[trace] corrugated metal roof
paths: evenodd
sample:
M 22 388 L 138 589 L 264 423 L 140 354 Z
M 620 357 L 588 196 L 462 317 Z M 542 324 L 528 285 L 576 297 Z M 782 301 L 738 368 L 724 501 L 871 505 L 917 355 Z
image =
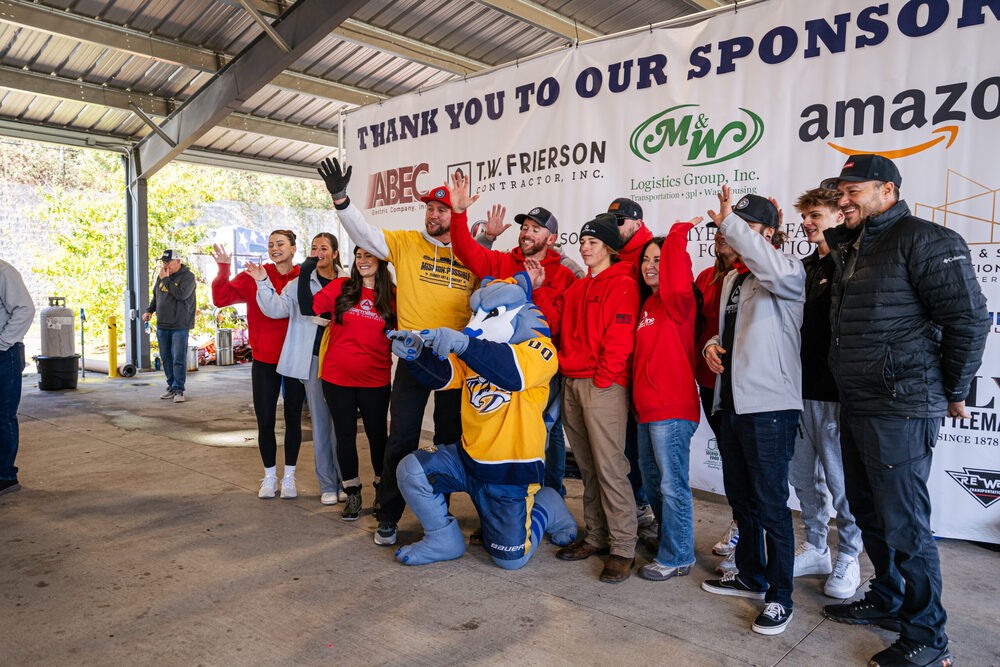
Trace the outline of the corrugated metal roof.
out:
M 692 13 L 705 4 L 694 0 L 535 0 L 522 5 L 519 0 L 495 3 L 490 0 L 370 0 L 341 28 L 326 36 L 279 79 L 251 95 L 237 108 L 235 121 L 208 131 L 195 142 L 194 149 L 221 156 L 247 157 L 293 165 L 310 165 L 329 152 L 340 114 L 367 92 L 373 100 L 438 85 L 462 73 L 500 65 L 574 43 L 576 26 L 590 35 L 620 32 Z M 145 103 L 161 119 L 214 79 L 215 72 L 254 42 L 263 31 L 237 0 L 0 0 L 0 121 L 13 121 L 138 143 L 151 129 L 129 108 L 129 103 Z M 271 19 L 292 2 L 249 0 L 253 6 Z M 565 20 L 548 25 L 536 16 L 538 7 Z M 303 135 L 302 129 L 326 132 L 321 141 L 316 134 Z

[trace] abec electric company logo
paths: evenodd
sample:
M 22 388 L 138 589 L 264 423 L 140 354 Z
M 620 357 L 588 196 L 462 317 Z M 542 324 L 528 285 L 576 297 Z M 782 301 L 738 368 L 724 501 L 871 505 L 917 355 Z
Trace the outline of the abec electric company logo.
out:
M 399 204 L 417 203 L 422 194 L 417 185 L 417 178 L 429 172 L 429 166 L 426 162 L 421 164 L 388 169 L 370 174 L 368 181 L 368 190 L 366 204 L 368 209 Z
M 903 90 L 891 95 L 876 94 L 865 98 L 857 97 L 836 101 L 831 104 L 812 104 L 802 109 L 799 139 L 805 143 L 823 139 L 832 149 L 845 154 L 874 153 L 894 160 L 925 151 L 940 145 L 945 149 L 950 148 L 958 137 L 961 125 L 970 117 L 989 122 L 1000 117 L 1000 76 L 991 76 L 979 82 L 955 82 L 941 84 L 925 90 L 914 88 Z M 889 133 L 895 142 L 899 132 L 907 132 L 907 145 L 891 147 L 880 146 L 879 138 L 871 136 Z
M 985 508 L 990 506 L 1000 500 L 1000 471 L 969 468 L 965 467 L 962 471 L 955 471 L 945 470 L 949 475 Z
M 629 142 L 632 153 L 648 163 L 651 157 L 668 147 L 686 154 L 684 166 L 689 167 L 712 165 L 735 158 L 746 153 L 759 143 L 764 134 L 764 123 L 758 115 L 746 108 L 739 108 L 740 116 L 720 120 L 699 110 L 700 104 L 682 104 L 664 110 L 646 120 L 633 130 Z

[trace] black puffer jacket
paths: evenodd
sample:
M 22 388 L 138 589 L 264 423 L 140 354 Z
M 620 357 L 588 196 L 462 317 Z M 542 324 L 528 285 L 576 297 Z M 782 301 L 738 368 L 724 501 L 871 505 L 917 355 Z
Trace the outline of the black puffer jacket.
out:
M 922 417 L 945 416 L 948 402 L 965 401 L 974 375 L 980 365 L 989 328 L 987 306 L 972 266 L 968 245 L 956 232 L 912 216 L 906 203 L 901 200 L 885 212 L 867 219 L 861 230 L 849 230 L 843 225 L 824 232 L 836 265 L 831 308 L 832 336 L 829 361 L 840 392 L 841 401 L 852 413 Z M 858 255 L 851 270 L 853 253 Z
M 821 258 L 817 250 L 802 260 L 806 273 L 806 294 L 801 331 L 802 387 L 803 399 L 816 401 L 839 402 L 837 386 L 828 364 L 831 336 L 830 316 L 831 292 L 835 270 L 834 260 L 829 254 Z

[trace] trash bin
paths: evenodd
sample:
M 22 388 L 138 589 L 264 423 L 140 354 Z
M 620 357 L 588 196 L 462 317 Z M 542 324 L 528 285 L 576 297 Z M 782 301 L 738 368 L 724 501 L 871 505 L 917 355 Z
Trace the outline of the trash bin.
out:
M 187 350 L 186 365 L 186 370 L 190 372 L 199 370 L 198 355 L 198 348 L 195 346 L 189 346 Z
M 234 365 L 233 346 L 233 329 L 227 328 L 217 329 L 215 336 L 216 348 L 216 364 L 220 366 Z
M 39 374 L 38 389 L 45 391 L 54 391 L 66 389 L 76 389 L 78 384 L 78 368 L 80 355 L 75 354 L 71 356 L 57 356 L 39 355 L 33 357 Z

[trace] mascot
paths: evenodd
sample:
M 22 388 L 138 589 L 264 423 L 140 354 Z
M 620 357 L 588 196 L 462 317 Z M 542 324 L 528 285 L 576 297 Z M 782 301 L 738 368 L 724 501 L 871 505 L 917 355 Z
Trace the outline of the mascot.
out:
M 456 519 L 449 514 L 445 493 L 468 492 L 482 524 L 483 544 L 497 565 L 509 570 L 524 566 L 547 531 L 553 543 L 564 547 L 576 538 L 577 526 L 558 491 L 541 487 L 546 435 L 543 412 L 547 402 L 550 380 L 557 370 L 558 362 L 545 319 L 530 300 L 531 286 L 526 272 L 504 280 L 484 279 L 481 288 L 472 294 L 469 302 L 474 315 L 463 332 L 443 328 L 424 331 L 389 331 L 393 353 L 408 362 L 414 377 L 433 390 L 462 388 L 462 439 L 459 443 L 434 446 L 411 453 L 400 462 L 397 471 L 399 489 L 426 531 L 421 541 L 399 548 L 395 556 L 402 564 L 417 565 L 458 558 L 465 552 L 465 541 Z

